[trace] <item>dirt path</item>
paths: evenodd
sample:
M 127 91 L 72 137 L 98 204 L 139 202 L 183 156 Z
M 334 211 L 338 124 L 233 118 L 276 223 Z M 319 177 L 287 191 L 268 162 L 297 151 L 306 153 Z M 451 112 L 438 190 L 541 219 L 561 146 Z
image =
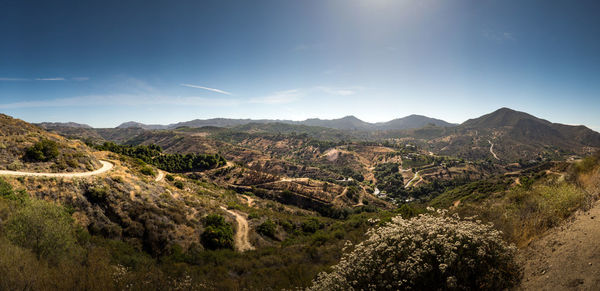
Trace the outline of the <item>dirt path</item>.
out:
M 523 251 L 522 256 L 524 263 L 524 276 L 522 286 L 522 290 L 598 290 L 600 283 L 600 201 L 595 203 L 591 211 L 576 214 L 573 221 L 548 232 L 545 236 L 534 242 Z
M 488 141 L 490 145 L 490 149 L 489 150 L 491 154 L 492 154 L 495 159 L 500 160 L 496 154 L 496 153 L 493 152 L 493 149 L 494 145 L 489 139 Z
M 358 203 L 355 205 L 353 206 L 356 207 L 363 206 L 364 205 L 363 202 L 364 196 L 365 191 L 361 191 L 361 193 L 359 195 Z
M 348 188 L 349 187 L 345 187 L 343 191 L 339 195 L 335 196 L 332 202 L 333 203 L 334 203 L 338 200 L 342 198 L 343 196 L 347 194 Z
M 249 239 L 249 228 L 247 220 L 244 216 L 226 208 L 222 206 L 220 207 L 227 212 L 235 217 L 238 227 L 237 231 L 234 237 L 234 242 L 237 249 L 242 252 L 249 250 L 254 250 L 254 247 L 250 244 Z
M 165 175 L 163 171 L 159 170 L 158 169 L 158 174 L 156 178 L 155 179 L 156 182 L 158 182 L 162 180 L 163 180 L 163 179 Z
M 241 196 L 244 198 L 245 198 L 246 202 L 248 206 L 253 207 L 255 203 L 255 199 L 250 196 L 242 194 Z
M 416 180 L 420 180 L 421 179 L 420 175 L 420 171 L 417 171 L 414 175 L 412 179 L 406 183 L 405 188 L 407 188 L 411 186 Z
M 101 174 L 106 172 L 112 169 L 114 165 L 108 161 L 104 161 L 100 160 L 102 167 L 99 169 L 89 172 L 65 173 L 44 173 L 24 172 L 18 171 L 0 170 L 0 175 L 19 176 L 24 176 L 45 177 L 61 177 L 66 178 L 83 177 L 87 177 Z

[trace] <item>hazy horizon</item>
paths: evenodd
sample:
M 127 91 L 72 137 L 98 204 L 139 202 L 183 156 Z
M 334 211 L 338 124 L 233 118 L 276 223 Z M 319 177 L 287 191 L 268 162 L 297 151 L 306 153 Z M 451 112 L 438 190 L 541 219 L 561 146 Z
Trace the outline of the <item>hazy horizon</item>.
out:
M 556 123 L 583 125 L 600 132 L 600 54 L 600 20 L 594 15 L 600 6 L 596 1 L 569 2 L 565 1 L 447 1 L 333 0 L 329 1 L 301 1 L 215 2 L 179 1 L 177 6 L 165 1 L 108 1 L 99 3 L 18 1 L 0 3 L 0 30 L 4 36 L 0 49 L 0 112 L 31 122 L 76 122 L 98 127 L 114 127 L 129 120 L 150 124 L 168 124 L 196 119 L 225 118 L 303 120 L 309 118 L 333 119 L 351 115 L 368 122 L 383 122 L 415 113 L 457 124 L 507 106 Z

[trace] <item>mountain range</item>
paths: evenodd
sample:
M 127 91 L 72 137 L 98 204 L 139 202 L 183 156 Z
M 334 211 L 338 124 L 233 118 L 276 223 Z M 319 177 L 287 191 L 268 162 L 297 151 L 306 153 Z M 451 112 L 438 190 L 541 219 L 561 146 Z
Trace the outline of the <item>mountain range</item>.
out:
M 365 131 L 388 130 L 399 130 L 423 127 L 427 125 L 433 125 L 441 127 L 451 127 L 456 125 L 442 120 L 419 115 L 412 115 L 401 118 L 399 118 L 386 122 L 371 123 L 363 121 L 353 116 L 348 116 L 337 119 L 323 119 L 313 118 L 302 121 L 282 120 L 260 119 L 230 119 L 224 118 L 202 119 L 198 119 L 166 125 L 156 125 L 158 124 L 149 125 L 132 121 L 121 124 L 116 128 L 130 128 L 134 127 L 146 129 L 172 129 L 180 127 L 187 127 L 194 128 L 210 126 L 221 127 L 231 127 L 253 123 L 279 123 L 299 125 L 315 126 L 343 130 Z

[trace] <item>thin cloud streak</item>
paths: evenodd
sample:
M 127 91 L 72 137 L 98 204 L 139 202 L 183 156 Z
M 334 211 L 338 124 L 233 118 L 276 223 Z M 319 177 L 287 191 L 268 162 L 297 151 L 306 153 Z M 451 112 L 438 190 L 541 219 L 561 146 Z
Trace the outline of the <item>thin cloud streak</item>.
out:
M 24 78 L 8 78 L 2 77 L 1 76 L 0 81 L 30 81 L 30 79 Z
M 66 79 L 63 77 L 54 77 L 52 78 L 37 78 L 34 80 L 41 81 L 63 81 Z
M 223 90 L 212 88 L 197 85 L 189 84 L 179 84 L 182 86 L 192 88 L 202 89 L 218 93 L 228 95 L 232 95 L 231 93 Z
M 250 99 L 249 103 L 260 104 L 284 104 L 291 103 L 299 99 L 305 95 L 299 89 L 291 89 L 293 90 L 277 91 L 270 95 L 262 97 L 258 97 Z
M 78 81 L 87 81 L 91 79 L 88 77 L 74 77 L 72 78 L 71 79 L 71 80 Z
M 62 98 L 50 100 L 32 101 L 26 101 L 0 104 L 0 109 L 31 108 L 58 107 L 69 107 L 102 106 L 113 105 L 132 106 L 155 105 L 195 106 L 232 106 L 242 104 L 239 100 L 235 99 L 225 100 L 221 99 L 198 97 L 183 97 L 161 96 L 118 95 L 99 96 L 83 96 L 67 98 Z
M 515 41 L 516 39 L 513 33 L 509 32 L 500 32 L 488 30 L 484 30 L 483 32 L 482 30 L 482 36 L 487 39 L 490 40 L 500 43 L 507 41 Z

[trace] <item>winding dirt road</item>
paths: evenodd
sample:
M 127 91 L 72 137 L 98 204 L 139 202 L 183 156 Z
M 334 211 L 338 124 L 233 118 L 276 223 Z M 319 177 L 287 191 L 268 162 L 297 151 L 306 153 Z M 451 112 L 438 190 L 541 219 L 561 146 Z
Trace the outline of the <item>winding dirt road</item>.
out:
M 489 139 L 488 141 L 490 145 L 490 150 L 489 148 L 490 153 L 494 156 L 495 159 L 500 160 L 496 154 L 496 153 L 493 152 L 493 149 L 494 145 Z
M 247 219 L 243 216 L 234 211 L 230 210 L 223 206 L 221 206 L 221 210 L 222 209 L 235 217 L 238 227 L 236 234 L 235 232 L 234 241 L 237 249 L 242 252 L 249 250 L 254 250 L 255 248 L 250 244 L 249 239 L 249 228 Z
M 53 177 L 72 178 L 87 177 L 101 174 L 106 172 L 112 169 L 114 165 L 108 161 L 104 161 L 100 160 L 102 167 L 99 169 L 89 172 L 65 173 L 44 173 L 24 172 L 18 171 L 0 170 L 0 175 L 15 176 L 23 176 L 44 177 Z
M 159 170 L 158 169 L 158 174 L 156 178 L 155 179 L 156 183 L 157 182 L 161 181 L 164 177 L 165 175 L 163 171 Z
M 416 180 L 420 180 L 421 179 L 420 175 L 420 171 L 417 171 L 414 175 L 412 179 L 406 183 L 405 188 L 407 188 L 413 185 Z

